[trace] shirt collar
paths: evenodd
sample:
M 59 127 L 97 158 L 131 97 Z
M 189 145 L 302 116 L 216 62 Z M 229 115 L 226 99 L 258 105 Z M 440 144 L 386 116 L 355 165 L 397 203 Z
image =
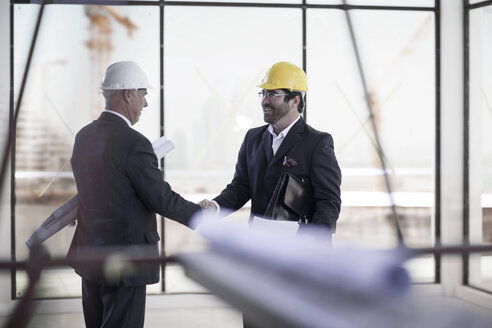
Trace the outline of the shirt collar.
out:
M 131 127 L 131 123 L 128 118 L 127 118 L 123 115 L 122 114 L 112 110 L 108 109 L 104 109 L 103 112 L 106 112 L 111 113 L 120 117 Z
M 284 138 L 295 123 L 300 119 L 301 115 L 299 115 L 296 120 L 295 120 L 288 126 L 277 135 L 278 134 L 275 134 L 273 127 L 270 123 L 267 130 L 272 134 L 273 137 L 280 137 Z

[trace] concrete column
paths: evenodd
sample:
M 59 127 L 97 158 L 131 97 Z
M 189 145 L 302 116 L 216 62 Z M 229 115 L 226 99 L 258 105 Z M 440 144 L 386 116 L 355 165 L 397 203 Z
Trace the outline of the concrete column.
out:
M 441 34 L 441 51 L 440 55 L 441 65 L 441 72 L 440 76 L 441 88 L 441 208 L 441 241 L 443 245 L 454 245 L 461 244 L 463 240 L 463 167 L 464 146 L 463 109 L 464 98 L 463 89 L 464 82 L 463 65 L 463 0 L 447 0 L 440 2 L 441 8 L 440 22 Z M 462 257 L 454 255 L 455 256 L 443 256 L 441 264 L 441 280 L 445 296 L 454 296 L 456 287 L 462 284 Z

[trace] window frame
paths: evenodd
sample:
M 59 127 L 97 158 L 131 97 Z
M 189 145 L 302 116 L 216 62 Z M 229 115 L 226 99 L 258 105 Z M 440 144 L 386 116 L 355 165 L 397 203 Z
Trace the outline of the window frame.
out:
M 435 165 L 434 170 L 435 178 L 434 182 L 435 186 L 433 215 L 435 228 L 433 238 L 437 241 L 441 240 L 441 194 L 439 186 L 441 185 L 441 138 L 439 133 L 441 124 L 440 81 L 440 0 L 435 0 L 434 6 L 425 7 L 362 5 L 350 5 L 310 4 L 307 0 L 297 3 L 239 2 L 207 2 L 167 1 L 161 0 L 147 1 L 131 0 L 127 1 L 93 0 L 50 0 L 43 1 L 41 6 L 50 5 L 96 5 L 119 6 L 159 6 L 160 34 L 160 56 L 159 60 L 160 70 L 160 85 L 164 85 L 164 11 L 167 6 L 220 7 L 286 8 L 296 8 L 302 11 L 302 68 L 306 70 L 307 47 L 306 40 L 306 22 L 308 9 L 344 10 L 357 9 L 369 10 L 424 11 L 433 12 L 435 28 L 435 81 Z M 11 146 L 11 173 L 10 177 L 11 205 L 11 259 L 15 261 L 15 220 L 15 130 L 14 126 L 14 136 Z M 11 33 L 10 42 L 11 50 L 10 71 L 11 77 L 10 81 L 11 91 L 14 87 L 13 82 L 14 58 L 13 54 L 14 44 L 13 32 L 14 26 L 14 19 L 13 8 L 15 4 L 26 4 L 37 5 L 28 0 L 12 0 L 11 5 L 10 19 Z M 164 101 L 164 89 L 159 87 L 160 97 L 159 103 L 160 129 L 161 136 L 165 134 L 164 127 L 164 116 L 166 112 Z M 441 272 L 440 255 L 435 254 L 435 276 L 434 283 L 441 283 Z M 160 216 L 161 230 L 161 255 L 166 257 L 165 240 L 165 229 L 164 218 Z M 16 300 L 16 280 L 15 269 L 11 270 L 11 298 Z M 161 292 L 166 293 L 165 264 L 161 268 Z M 12 118 L 15 114 L 13 99 L 10 100 L 10 115 Z M 163 177 L 165 176 L 165 160 L 161 159 L 161 165 Z M 465 201 L 464 219 L 467 223 L 467 201 Z M 30 50 L 32 52 L 35 45 L 35 38 L 37 33 L 35 30 L 34 41 Z M 477 7 L 484 4 L 470 5 L 467 9 Z M 309 114 L 306 110 L 305 115 L 306 121 Z M 465 184 L 465 193 L 468 191 Z M 13 98 L 13 91 L 10 97 Z M 436 241 L 436 246 L 440 245 Z
M 472 218 L 470 216 L 470 156 L 471 149 L 470 142 L 470 53 L 470 13 L 475 9 L 486 7 L 492 8 L 492 0 L 475 1 L 463 0 L 464 7 L 463 14 L 463 53 L 464 81 L 463 90 L 464 94 L 463 113 L 463 137 L 464 143 L 463 166 L 464 170 L 463 193 L 463 239 L 464 243 L 469 243 L 471 235 L 470 226 Z M 470 253 L 464 251 L 463 256 L 463 264 L 462 268 L 463 274 L 463 285 L 473 290 L 492 295 L 492 291 L 472 284 L 470 280 Z M 481 210 L 483 213 L 483 206 Z

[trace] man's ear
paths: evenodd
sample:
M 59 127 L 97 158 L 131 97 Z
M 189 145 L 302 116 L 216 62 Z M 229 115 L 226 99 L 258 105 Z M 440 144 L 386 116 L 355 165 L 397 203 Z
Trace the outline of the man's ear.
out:
M 291 99 L 292 101 L 293 107 L 294 105 L 297 109 L 299 107 L 300 103 L 300 97 L 301 96 L 297 95 L 295 97 Z
M 130 101 L 131 94 L 132 90 L 130 90 L 126 89 L 128 90 L 123 90 L 123 98 L 125 102 L 129 103 Z

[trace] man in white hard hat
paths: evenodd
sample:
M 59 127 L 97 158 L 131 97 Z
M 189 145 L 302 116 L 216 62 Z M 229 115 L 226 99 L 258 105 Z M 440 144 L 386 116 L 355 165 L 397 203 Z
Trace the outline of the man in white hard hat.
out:
M 156 213 L 186 225 L 197 211 L 201 211 L 200 206 L 186 200 L 171 190 L 170 185 L 163 180 L 156 156 L 149 139 L 130 127 L 138 121 L 142 111 L 147 105 L 145 96 L 150 85 L 146 75 L 135 62 L 123 61 L 109 65 L 102 79 L 101 87 L 106 103 L 105 109 L 99 118 L 80 130 L 76 137 L 71 161 L 78 192 L 79 209 L 77 215 L 77 226 L 68 255 L 76 272 L 82 277 L 82 300 L 86 327 L 143 327 L 145 312 L 146 285 L 159 282 L 159 264 L 134 266 L 122 271 L 118 270 L 118 263 L 113 267 L 108 264 L 104 275 L 85 265 L 77 262 L 84 254 L 97 248 L 97 254 L 107 252 L 117 258 L 134 254 L 143 249 L 146 256 L 159 257 Z

